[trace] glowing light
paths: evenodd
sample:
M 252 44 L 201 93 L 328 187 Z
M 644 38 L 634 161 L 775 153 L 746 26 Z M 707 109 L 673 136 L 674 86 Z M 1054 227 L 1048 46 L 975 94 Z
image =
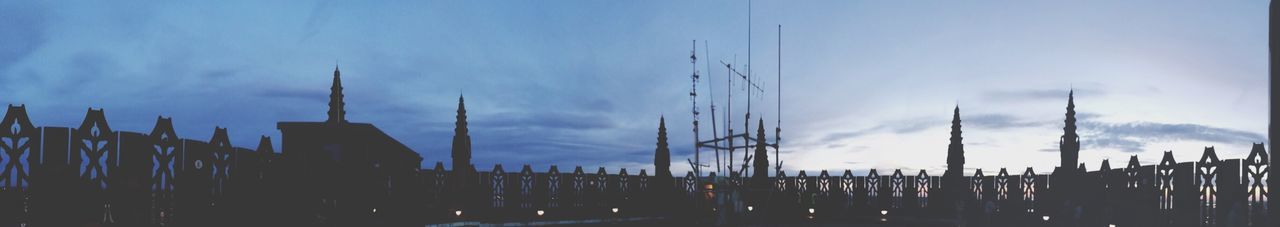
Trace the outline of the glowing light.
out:
M 619 208 L 615 208 L 617 207 L 613 208 L 610 210 L 614 213 L 618 213 L 619 212 Z
M 808 211 L 810 214 L 814 214 L 815 213 L 815 209 L 813 208 L 809 208 Z
M 1050 216 L 1044 215 L 1046 216 L 1042 216 L 1042 220 L 1046 221 L 1050 220 Z
M 1114 224 L 1110 224 L 1107 226 L 1112 227 L 1116 227 L 1116 225 Z
M 887 210 L 882 210 L 879 212 L 883 215 L 887 215 L 888 210 L 887 212 Z
M 454 212 L 455 216 L 461 216 L 463 212 L 462 210 L 458 210 Z
M 537 210 L 536 213 L 538 216 L 543 216 L 545 213 L 545 211 L 543 210 Z
M 753 208 L 755 207 L 751 206 L 747 206 L 747 211 L 753 211 Z
M 375 208 L 373 208 L 372 211 L 373 213 L 377 213 L 377 209 Z

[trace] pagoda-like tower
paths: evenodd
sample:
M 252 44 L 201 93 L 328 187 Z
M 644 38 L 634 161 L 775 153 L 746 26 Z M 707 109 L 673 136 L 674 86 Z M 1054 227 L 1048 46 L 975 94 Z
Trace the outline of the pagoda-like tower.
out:
M 950 143 L 948 147 L 947 168 L 945 175 L 952 177 L 962 177 L 964 169 L 965 160 L 964 153 L 964 146 L 962 142 L 962 135 L 960 114 L 958 106 L 955 106 L 951 129 Z
M 1077 166 L 1080 147 L 1080 139 L 1077 133 L 1076 121 L 1075 114 L 1076 115 L 1073 94 L 1072 90 L 1069 94 L 1068 104 L 1066 108 L 1067 110 L 1064 121 L 1065 125 L 1063 129 L 1064 133 L 1060 140 L 1060 148 L 1061 162 L 1059 166 L 1065 168 Z
M 753 156 L 753 170 L 752 181 L 756 186 L 767 187 L 769 186 L 768 173 L 769 162 L 768 155 L 768 149 L 767 151 L 768 144 L 765 139 L 765 129 L 763 126 L 763 118 L 759 120 L 756 138 L 757 141 Z
M 335 65 L 335 70 L 333 74 L 333 80 L 331 90 L 327 123 L 332 126 L 335 126 L 346 122 L 345 117 L 345 112 L 344 108 L 345 104 L 343 100 L 344 96 L 342 93 L 343 88 L 342 88 L 339 68 Z
M 671 161 L 670 152 L 667 140 L 667 135 L 665 125 L 665 117 L 661 117 L 659 127 L 655 152 L 654 157 L 655 177 L 663 179 L 668 179 L 672 178 L 672 174 L 670 170 L 670 165 Z
M 965 162 L 964 151 L 964 147 L 962 141 L 962 134 L 959 108 L 956 106 L 954 110 L 951 131 L 950 143 L 948 147 L 947 162 L 947 169 L 943 177 L 943 190 L 946 198 L 951 201 L 958 202 L 963 202 L 968 190 L 968 182 L 963 175 Z
M 455 134 L 453 138 L 451 151 L 453 160 L 452 171 L 456 173 L 459 173 L 472 171 L 471 166 L 471 158 L 472 154 L 471 143 L 471 139 L 468 132 L 466 111 L 463 98 L 460 94 L 459 98 L 455 126 Z

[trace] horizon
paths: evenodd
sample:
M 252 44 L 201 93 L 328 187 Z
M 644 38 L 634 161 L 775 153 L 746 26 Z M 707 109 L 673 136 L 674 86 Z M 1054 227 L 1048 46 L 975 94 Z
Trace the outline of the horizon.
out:
M 279 3 L 197 6 L 160 4 L 129 8 L 129 4 L 0 2 L 0 26 L 18 31 L 0 35 L 0 90 L 8 91 L 0 103 L 26 106 L 34 125 L 73 127 L 83 119 L 84 108 L 104 108 L 114 130 L 147 132 L 157 116 L 172 117 L 180 138 L 210 138 L 214 127 L 229 128 L 233 146 L 253 148 L 259 135 L 270 136 L 280 152 L 276 122 L 324 120 L 332 66 L 342 66 L 349 120 L 373 124 L 422 155 L 422 169 L 448 160 L 457 95 L 466 95 L 476 169 L 531 164 L 537 170 L 560 167 L 651 169 L 659 116 L 667 118 L 674 173 L 687 171 L 693 143 L 689 97 L 689 41 L 695 40 L 702 83 L 698 85 L 703 139 L 710 138 L 710 95 L 724 107 L 724 67 L 702 65 L 708 62 L 747 62 L 747 5 L 720 2 L 592 3 L 430 2 L 419 8 L 328 1 L 302 7 Z M 849 169 L 864 175 L 868 169 L 942 172 L 952 106 L 960 106 L 967 156 L 966 175 L 978 168 L 994 173 L 1001 167 L 1051 172 L 1058 158 L 1056 143 L 1061 135 L 1068 91 L 1073 90 L 1082 145 L 1080 159 L 1092 171 L 1105 157 L 1121 163 L 1136 154 L 1144 166 L 1159 161 L 1161 151 L 1172 150 L 1179 162 L 1197 161 L 1204 147 L 1215 147 L 1221 157 L 1246 157 L 1252 144 L 1266 141 L 1267 100 L 1266 2 L 1201 3 L 1149 1 L 1095 4 L 1013 3 L 911 5 L 904 3 L 826 2 L 805 5 L 760 0 L 752 11 L 752 60 L 765 87 L 773 87 L 777 62 L 782 62 L 782 156 L 787 172 Z M 776 91 L 767 90 L 753 102 L 752 118 L 764 118 L 766 129 L 776 126 Z M 743 99 L 734 103 L 733 126 L 741 124 Z M 776 56 L 778 24 L 782 25 L 782 59 Z M 705 57 L 703 40 L 709 40 L 711 57 Z M 703 149 L 704 163 L 712 151 Z

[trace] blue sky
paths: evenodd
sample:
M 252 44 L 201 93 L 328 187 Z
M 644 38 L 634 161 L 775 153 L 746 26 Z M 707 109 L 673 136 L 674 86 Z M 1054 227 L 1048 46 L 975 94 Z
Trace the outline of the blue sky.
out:
M 677 172 L 689 169 L 683 160 L 692 156 L 689 52 L 692 40 L 699 40 L 699 61 L 748 63 L 747 2 L 740 1 L 390 1 L 69 2 L 0 1 L 0 103 L 26 104 L 37 126 L 78 126 L 87 108 L 104 108 L 113 129 L 148 132 L 158 116 L 173 117 L 179 137 L 209 139 L 215 126 L 229 128 L 234 146 L 254 147 L 262 134 L 278 139 L 275 121 L 323 121 L 333 66 L 341 64 L 349 120 L 372 123 L 424 155 L 424 166 L 447 162 L 457 95 L 466 96 L 477 167 L 529 164 L 544 170 L 548 165 L 651 169 L 658 117 L 666 115 Z M 1093 170 L 1102 159 L 1112 158 L 1116 167 L 1132 154 L 1149 163 L 1157 162 L 1161 151 L 1173 149 L 1179 162 L 1196 160 L 1205 146 L 1214 146 L 1223 158 L 1245 158 L 1251 143 L 1263 141 L 1267 125 L 1266 1 L 1202 2 L 1198 1 L 944 2 L 826 1 L 755 1 L 753 6 L 751 64 L 766 87 L 777 87 L 777 24 L 783 24 L 783 159 L 788 170 L 897 168 L 943 170 L 952 107 L 961 106 L 969 168 L 1033 168 L 1046 173 L 1058 162 L 1056 150 L 1068 89 L 1075 88 L 1084 150 L 1080 159 Z M 709 125 L 711 85 L 719 106 L 725 106 L 725 71 L 698 63 L 705 82 L 699 85 L 704 126 Z M 777 121 L 777 89 L 770 89 L 753 103 L 752 118 L 763 117 L 770 135 Z M 734 103 L 734 124 L 740 133 L 745 98 Z M 709 40 L 709 57 L 701 47 Z

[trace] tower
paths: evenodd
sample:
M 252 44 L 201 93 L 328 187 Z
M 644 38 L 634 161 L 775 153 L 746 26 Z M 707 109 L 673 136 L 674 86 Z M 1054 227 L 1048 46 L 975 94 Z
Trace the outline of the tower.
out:
M 343 101 L 344 96 L 342 93 L 343 87 L 342 89 L 341 83 L 340 72 L 337 66 L 335 66 L 335 70 L 333 76 L 333 80 L 331 88 L 330 101 L 329 105 L 328 118 L 326 122 L 330 125 L 337 125 L 341 123 L 346 123 L 344 106 L 345 104 Z
M 1067 110 L 1065 119 L 1064 134 L 1061 138 L 1060 143 L 1061 162 L 1060 167 L 1069 168 L 1077 165 L 1080 146 L 1079 136 L 1077 135 L 1076 130 L 1075 106 L 1073 100 L 1073 89 L 1069 94 L 1069 100 L 1066 108 Z
M 767 176 L 769 164 L 767 146 L 768 148 L 765 138 L 765 130 L 763 126 L 763 118 L 759 120 L 756 139 L 756 146 L 753 157 L 753 173 L 752 180 L 756 185 L 767 187 L 769 183 Z
M 468 133 L 466 112 L 463 98 L 460 94 L 459 98 L 455 126 L 455 134 L 453 138 L 451 151 L 453 160 L 452 167 L 452 171 L 456 173 L 471 171 L 471 141 Z
M 655 176 L 661 178 L 671 178 L 672 174 L 670 170 L 670 162 L 671 164 L 670 152 L 667 140 L 667 135 L 665 125 L 665 117 L 661 117 L 658 130 L 657 145 L 654 156 Z
M 951 128 L 951 134 L 947 157 L 947 167 L 942 180 L 944 197 L 948 201 L 955 205 L 961 205 L 965 202 L 966 192 L 969 190 L 967 181 L 963 175 L 965 159 L 961 131 L 959 110 L 958 105 L 955 108 Z
M 962 141 L 962 135 L 960 115 L 958 104 L 955 108 L 951 128 L 951 132 L 950 143 L 948 147 L 947 168 L 945 175 L 958 177 L 962 177 L 964 169 L 965 158 L 964 155 L 964 147 Z

